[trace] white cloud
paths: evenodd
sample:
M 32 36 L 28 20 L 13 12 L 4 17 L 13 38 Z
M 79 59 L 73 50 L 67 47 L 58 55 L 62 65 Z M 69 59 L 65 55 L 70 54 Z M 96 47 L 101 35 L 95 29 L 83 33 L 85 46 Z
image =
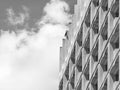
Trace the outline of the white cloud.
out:
M 27 7 L 23 6 L 24 13 L 19 13 L 17 16 L 16 14 L 12 8 L 7 9 L 7 13 L 8 19 L 7 17 L 8 24 L 13 25 L 22 25 L 26 22 L 24 21 L 29 19 L 29 12 L 28 14 L 29 9 Z
M 67 3 L 63 1 L 57 0 L 52 0 L 48 3 L 47 3 L 44 9 L 45 16 L 42 18 L 42 22 L 46 23 L 46 22 L 50 23 L 48 22 L 53 23 L 67 24 L 70 20 L 70 16 L 71 17 L 68 13 L 65 13 L 69 11 L 69 7 Z
M 3 30 L 2 29 L 2 34 L 0 38 L 0 74 L 0 90 L 57 90 L 59 81 L 58 82 L 59 60 L 59 47 L 61 43 L 61 40 L 64 36 L 65 31 L 69 28 L 65 25 L 70 21 L 69 15 L 63 10 L 69 10 L 68 6 L 65 2 L 57 0 L 52 0 L 51 2 L 46 5 L 44 9 L 45 15 L 46 16 L 43 16 L 41 20 L 38 20 L 37 24 L 38 32 L 36 33 L 31 32 L 25 29 L 20 32 L 16 35 L 14 32 L 10 33 Z M 16 16 L 12 10 L 13 9 L 9 9 L 9 15 L 8 19 L 12 25 L 23 24 L 26 16 L 25 14 L 19 14 L 20 16 L 18 17 Z M 56 13 L 60 13 L 57 15 L 56 17 Z M 52 12 L 48 11 L 51 10 Z M 26 10 L 26 8 L 23 9 Z M 45 18 L 48 17 L 50 18 Z

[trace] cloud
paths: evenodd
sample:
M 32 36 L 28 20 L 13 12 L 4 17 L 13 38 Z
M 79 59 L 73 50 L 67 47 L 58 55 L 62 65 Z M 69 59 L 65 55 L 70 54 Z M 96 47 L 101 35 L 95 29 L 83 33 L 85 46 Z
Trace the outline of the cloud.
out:
M 22 25 L 26 22 L 25 21 L 29 19 L 29 12 L 28 14 L 29 9 L 27 7 L 23 6 L 24 13 L 19 13 L 17 16 L 16 14 L 12 8 L 7 9 L 7 13 L 8 19 L 7 17 L 8 24 L 13 25 L 13 26 L 16 25 Z
M 44 23 L 53 23 L 66 24 L 71 21 L 70 20 L 71 15 L 66 12 L 69 12 L 69 7 L 67 3 L 63 1 L 59 0 L 52 0 L 48 3 L 47 3 L 44 9 L 45 17 L 44 15 L 41 22 Z
M 22 31 L 17 34 L 14 32 L 9 33 L 9 29 L 8 31 L 1 30 L 0 43 L 0 59 L 1 57 L 0 64 L 0 89 L 3 90 L 57 90 L 59 81 L 58 82 L 59 60 L 59 47 L 61 43 L 61 40 L 64 36 L 65 31 L 69 29 L 66 25 L 70 22 L 70 16 L 67 12 L 69 11 L 69 7 L 64 1 L 54 0 L 49 1 L 44 8 L 44 11 L 45 15 L 39 20 L 34 24 L 38 24 L 37 25 L 35 29 L 37 32 L 36 33 L 30 30 L 23 29 Z M 29 14 L 27 15 L 24 13 L 19 14 L 19 16 L 16 16 L 13 10 L 9 8 L 8 13 L 9 11 L 8 17 L 9 23 L 12 25 L 24 24 L 25 23 L 25 19 L 28 18 Z M 28 11 L 27 12 L 28 8 L 23 8 L 27 13 Z M 57 16 L 56 12 L 57 13 L 59 14 Z

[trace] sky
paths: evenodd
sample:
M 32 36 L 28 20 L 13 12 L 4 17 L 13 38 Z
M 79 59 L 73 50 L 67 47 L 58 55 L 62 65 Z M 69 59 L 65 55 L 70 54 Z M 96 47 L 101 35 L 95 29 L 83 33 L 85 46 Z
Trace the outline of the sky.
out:
M 6 13 L 5 9 L 10 8 L 14 8 L 15 13 L 16 12 L 20 12 L 23 11 L 22 6 L 26 6 L 30 9 L 29 13 L 31 18 L 29 20 L 29 27 L 33 27 L 33 26 L 37 19 L 38 20 L 41 16 L 45 15 L 43 13 L 43 9 L 47 2 L 51 1 L 49 0 L 0 0 L 0 27 L 6 29 L 7 28 L 8 30 L 8 26 L 4 25 L 6 24 L 5 18 L 6 20 L 6 16 L 5 13 Z M 73 10 L 74 5 L 76 2 L 76 0 L 65 0 L 66 3 L 67 1 L 67 3 L 70 7 L 70 13 L 71 13 L 75 12 Z
M 62 44 L 62 39 L 66 37 L 64 37 L 65 31 L 69 29 L 67 25 L 71 20 L 71 15 L 72 11 L 69 10 L 73 7 L 72 6 L 73 0 L 66 0 L 66 2 L 61 0 L 0 0 L 0 90 L 58 90 L 58 86 L 59 82 L 58 78 L 59 72 L 59 51 L 60 47 Z

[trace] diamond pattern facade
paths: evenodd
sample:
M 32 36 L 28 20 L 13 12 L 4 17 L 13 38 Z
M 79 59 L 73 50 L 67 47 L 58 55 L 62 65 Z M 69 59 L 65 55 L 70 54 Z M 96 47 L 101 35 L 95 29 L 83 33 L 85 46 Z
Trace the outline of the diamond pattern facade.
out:
M 74 8 L 74 13 L 72 23 L 70 26 L 70 30 L 66 34 L 68 38 L 64 39 L 63 41 L 63 45 L 60 50 L 60 77 L 59 90 L 120 90 L 120 0 L 77 0 L 77 3 Z

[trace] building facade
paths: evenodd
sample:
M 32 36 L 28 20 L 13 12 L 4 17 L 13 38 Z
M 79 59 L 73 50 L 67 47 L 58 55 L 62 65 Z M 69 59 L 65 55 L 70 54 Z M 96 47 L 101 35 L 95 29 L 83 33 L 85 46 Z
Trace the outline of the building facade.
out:
M 70 26 L 70 30 L 66 32 L 65 36 L 67 37 L 63 40 L 63 44 L 61 48 L 60 49 L 60 68 L 59 81 L 60 79 L 59 86 L 59 90 L 120 90 L 120 57 L 119 59 L 120 51 L 120 29 L 119 31 L 120 25 L 119 27 L 120 21 L 120 0 L 77 0 L 77 4 L 74 7 L 74 13 L 72 23 Z

